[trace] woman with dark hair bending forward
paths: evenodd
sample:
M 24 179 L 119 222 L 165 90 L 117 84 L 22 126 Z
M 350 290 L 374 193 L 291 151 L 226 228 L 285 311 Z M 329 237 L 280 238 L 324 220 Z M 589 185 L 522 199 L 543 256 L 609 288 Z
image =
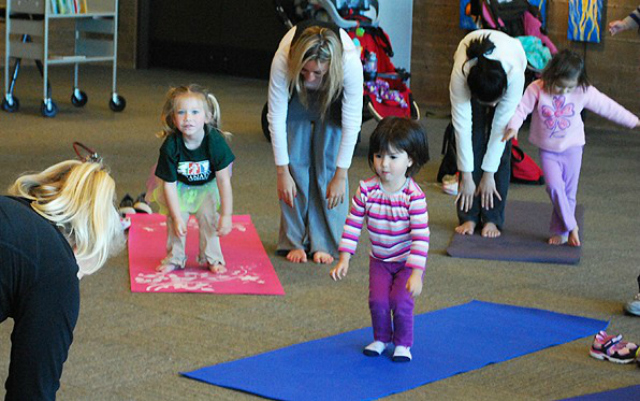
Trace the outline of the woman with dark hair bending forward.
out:
M 100 161 L 69 160 L 54 165 L 41 172 L 20 176 L 9 190 L 10 196 L 0 196 L 0 323 L 9 317 L 14 319 L 9 374 L 5 384 L 6 392 L 5 400 L 54 400 L 59 387 L 63 364 L 67 357 L 79 311 L 80 302 L 79 279 L 98 270 L 110 256 L 124 246 L 124 236 L 118 213 L 115 207 L 115 183 Z
M 307 262 L 307 254 L 311 254 L 315 263 L 330 264 L 337 255 L 337 247 L 348 210 L 348 202 L 344 200 L 347 189 L 347 174 L 362 121 L 363 87 L 363 73 L 358 51 L 346 32 L 334 26 L 316 21 L 310 21 L 293 27 L 283 38 L 272 62 L 269 85 L 268 118 L 277 171 L 277 187 L 281 210 L 280 231 L 277 250 L 294 263 Z
M 450 85 L 452 121 L 455 131 L 458 169 L 460 173 L 459 190 L 456 200 L 456 207 L 460 224 L 455 230 L 459 234 L 471 235 L 479 225 L 482 236 L 494 238 L 501 235 L 510 176 L 510 143 L 501 142 L 507 124 L 512 116 L 522 96 L 525 81 L 526 55 L 519 41 L 497 30 L 478 30 L 470 33 L 461 41 L 455 53 Z

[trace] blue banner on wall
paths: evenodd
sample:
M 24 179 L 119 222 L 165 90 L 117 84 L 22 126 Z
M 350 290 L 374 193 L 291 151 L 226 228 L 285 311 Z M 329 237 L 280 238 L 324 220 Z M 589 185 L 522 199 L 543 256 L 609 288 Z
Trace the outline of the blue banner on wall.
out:
M 568 40 L 584 42 L 597 43 L 601 42 L 601 29 L 603 5 L 603 0 L 569 0 Z

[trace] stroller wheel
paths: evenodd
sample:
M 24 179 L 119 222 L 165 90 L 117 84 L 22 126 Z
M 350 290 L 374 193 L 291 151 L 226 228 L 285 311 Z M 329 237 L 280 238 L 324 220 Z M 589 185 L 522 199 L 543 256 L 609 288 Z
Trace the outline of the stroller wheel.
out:
M 419 107 L 417 103 L 414 99 L 412 93 L 410 93 L 409 96 L 410 113 L 411 119 L 415 120 L 419 120 L 421 116 Z
M 268 103 L 265 103 L 265 104 L 262 110 L 261 119 L 261 123 L 263 134 L 267 140 L 267 141 L 271 142 L 271 138 L 269 130 L 269 126 L 267 117 L 268 111 Z
M 368 111 L 368 114 L 378 122 L 382 120 L 383 116 L 378 113 L 375 109 L 371 101 L 367 96 L 366 103 L 366 107 Z
M 40 109 L 42 116 L 49 118 L 55 117 L 56 116 L 58 112 L 58 108 L 56 104 L 53 100 L 49 99 L 47 100 L 43 100 L 42 104 Z
M 19 110 L 20 104 L 18 98 L 14 96 L 11 96 L 9 101 L 6 97 L 5 97 L 2 102 L 2 109 L 7 112 L 11 113 L 16 112 Z
M 419 120 L 421 117 L 419 107 L 415 101 L 412 101 L 410 105 L 411 109 L 411 119 L 415 120 Z

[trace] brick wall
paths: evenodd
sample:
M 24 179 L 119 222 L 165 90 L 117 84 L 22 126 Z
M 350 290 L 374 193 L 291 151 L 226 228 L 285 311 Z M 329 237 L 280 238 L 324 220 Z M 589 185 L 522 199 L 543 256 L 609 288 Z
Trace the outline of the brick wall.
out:
M 458 43 L 465 33 L 458 27 L 459 15 L 459 0 L 415 0 L 414 4 L 411 70 L 412 74 L 411 87 L 417 102 L 426 110 L 445 114 L 450 107 L 448 93 L 449 76 L 452 66 L 452 56 Z M 640 114 L 640 37 L 637 32 L 627 31 L 612 38 L 607 31 L 600 44 L 589 44 L 569 42 L 566 35 L 568 24 L 568 0 L 549 0 L 548 9 L 548 27 L 550 39 L 560 48 L 570 47 L 584 55 L 590 80 L 596 87 L 636 114 Z M 608 0 L 603 18 L 606 21 L 623 18 L 638 6 L 638 0 Z M 590 119 L 590 123 L 604 123 L 600 118 Z

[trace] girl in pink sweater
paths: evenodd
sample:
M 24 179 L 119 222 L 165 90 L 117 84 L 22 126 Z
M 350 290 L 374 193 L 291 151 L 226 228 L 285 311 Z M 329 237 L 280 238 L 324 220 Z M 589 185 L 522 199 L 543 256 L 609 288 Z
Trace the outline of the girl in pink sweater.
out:
M 572 246 L 581 246 L 575 216 L 576 197 L 585 141 L 584 125 L 580 113 L 585 108 L 625 127 L 631 128 L 640 127 L 639 118 L 589 84 L 585 69 L 584 62 L 578 54 L 569 50 L 563 50 L 554 56 L 543 72 L 541 79 L 533 82 L 528 86 L 514 115 L 508 124 L 502 141 L 516 137 L 526 117 L 532 112 L 529 141 L 539 148 L 541 166 L 545 175 L 546 187 L 554 209 L 551 219 L 549 244 L 558 245 L 566 243 Z

